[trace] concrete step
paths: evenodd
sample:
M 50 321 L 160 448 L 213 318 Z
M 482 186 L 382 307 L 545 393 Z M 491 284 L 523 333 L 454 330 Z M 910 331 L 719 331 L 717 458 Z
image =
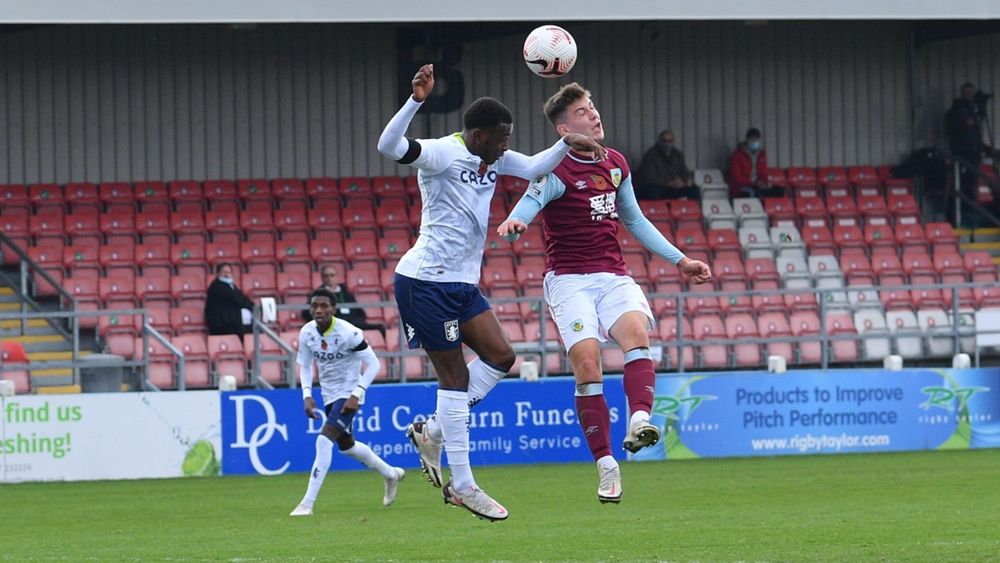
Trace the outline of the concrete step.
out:
M 59 350 L 57 351 L 49 351 L 31 352 L 27 353 L 28 359 L 31 361 L 68 361 L 72 359 L 72 350 Z M 80 350 L 80 356 L 84 357 L 93 353 L 88 350 Z
M 0 300 L 0 312 L 19 312 L 21 305 L 20 301 L 16 300 L 8 301 L 4 301 Z
M 961 242 L 993 242 L 1000 241 L 1000 228 L 990 228 L 968 229 L 955 229 L 956 234 L 959 238 Z
M 36 352 L 61 351 L 72 345 L 60 335 L 56 334 L 40 334 L 38 335 L 27 335 L 5 336 L 3 340 L 20 342 L 24 345 L 26 352 L 32 353 Z
M 12 287 L 8 286 L 0 286 L 0 297 L 16 296 L 16 293 Z
M 45 328 L 52 329 L 46 321 L 45 319 L 30 319 L 26 321 L 26 326 L 29 328 Z M 18 329 L 21 325 L 21 321 L 14 319 L 5 319 L 0 321 L 0 329 Z
M 37 394 L 77 394 L 82 392 L 81 385 L 67 384 L 65 385 L 51 385 L 35 387 L 34 389 Z

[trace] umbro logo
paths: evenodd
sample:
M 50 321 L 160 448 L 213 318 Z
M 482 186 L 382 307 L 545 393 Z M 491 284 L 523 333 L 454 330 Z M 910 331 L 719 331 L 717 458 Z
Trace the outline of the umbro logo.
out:
M 592 425 L 587 427 L 585 431 L 585 435 L 588 436 L 598 431 L 598 426 L 596 425 Z
M 655 390 L 654 386 L 650 386 L 649 385 L 645 386 L 646 391 L 652 395 L 655 395 Z
M 578 189 L 586 189 L 587 185 L 586 181 L 584 180 L 579 180 L 575 182 L 575 187 Z

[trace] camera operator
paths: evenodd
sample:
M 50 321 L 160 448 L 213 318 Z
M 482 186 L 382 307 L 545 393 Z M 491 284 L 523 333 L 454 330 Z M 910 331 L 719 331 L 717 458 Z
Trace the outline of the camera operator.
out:
M 967 82 L 961 86 L 960 97 L 954 99 L 953 103 L 946 115 L 946 128 L 953 158 L 958 161 L 961 167 L 961 192 L 975 200 L 977 189 L 977 181 L 984 152 L 992 153 L 993 148 L 983 142 L 981 122 L 986 118 L 986 104 L 991 95 L 977 90 L 973 84 Z M 972 218 L 963 211 L 963 215 Z

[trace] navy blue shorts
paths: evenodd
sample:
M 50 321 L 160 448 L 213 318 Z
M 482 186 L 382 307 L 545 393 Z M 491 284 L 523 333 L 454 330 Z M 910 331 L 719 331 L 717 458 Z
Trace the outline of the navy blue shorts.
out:
M 452 350 L 462 345 L 460 325 L 491 308 L 490 303 L 482 294 L 477 285 L 458 282 L 432 282 L 413 279 L 396 273 L 394 277 L 394 290 L 399 312 L 406 334 L 409 349 L 423 348 L 427 350 L 438 351 Z
M 352 425 L 353 419 L 357 411 L 347 414 L 341 412 L 343 407 L 348 398 L 342 398 L 330 403 L 325 406 L 325 411 L 327 418 L 325 424 L 330 425 L 345 434 L 352 434 Z

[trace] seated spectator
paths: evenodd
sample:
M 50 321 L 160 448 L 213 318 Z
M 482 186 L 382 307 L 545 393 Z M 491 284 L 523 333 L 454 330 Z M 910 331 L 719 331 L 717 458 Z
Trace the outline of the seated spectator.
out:
M 661 132 L 655 145 L 648 149 L 643 156 L 636 175 L 637 183 L 635 188 L 637 199 L 643 200 L 656 199 L 700 199 L 700 191 L 693 181 L 693 174 L 687 167 L 684 154 L 674 145 L 675 137 L 672 131 L 668 129 Z
M 367 321 L 367 316 L 363 308 L 357 307 L 348 307 L 344 304 L 356 303 L 356 298 L 341 284 L 338 269 L 332 265 L 326 265 L 321 268 L 322 283 L 317 289 L 324 288 L 334 293 L 338 306 L 334 312 L 334 316 L 345 320 L 361 330 L 375 329 L 385 335 L 386 329 L 385 325 L 380 323 L 371 323 Z M 307 308 L 302 313 L 303 319 L 308 322 L 313 319 Z
M 205 308 L 205 321 L 210 335 L 222 335 L 231 334 L 240 335 L 251 332 L 254 303 L 236 287 L 232 275 L 232 266 L 227 263 L 222 263 L 216 266 L 217 278 L 208 286 Z
M 768 170 L 766 152 L 762 146 L 760 130 L 751 127 L 746 133 L 745 142 L 740 143 L 730 156 L 727 174 L 727 182 L 730 188 L 731 197 L 782 197 L 786 194 L 784 188 L 780 186 L 770 186 L 768 179 Z

